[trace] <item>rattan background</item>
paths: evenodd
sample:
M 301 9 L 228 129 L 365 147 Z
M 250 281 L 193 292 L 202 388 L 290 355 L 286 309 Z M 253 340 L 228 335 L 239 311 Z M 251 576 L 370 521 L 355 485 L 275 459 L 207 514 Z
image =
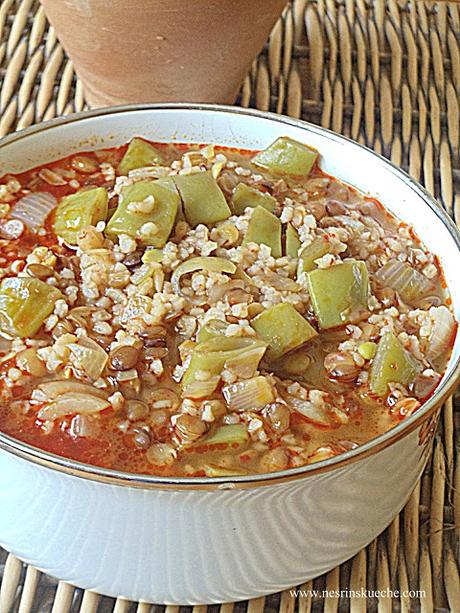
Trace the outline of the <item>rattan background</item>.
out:
M 242 87 L 239 104 L 284 113 L 326 126 L 368 145 L 403 167 L 428 188 L 460 224 L 460 4 L 456 2 L 405 0 L 294 0 L 275 28 L 263 53 L 257 58 Z M 293 596 L 288 592 L 248 602 L 209 607 L 209 613 L 295 613 L 349 611 L 460 611 L 459 555 L 460 551 L 460 412 L 451 400 L 445 406 L 430 462 L 405 509 L 382 535 L 350 561 L 302 587 L 307 590 L 421 590 L 423 597 L 366 598 L 313 595 Z M 82 87 L 36 0 L 0 0 L 0 135 L 52 117 L 85 109 Z M 135 612 L 163 613 L 164 608 L 101 597 L 47 577 L 0 550 L 0 613 Z M 166 607 L 165 613 L 179 613 L 179 607 Z M 194 607 L 192 613 L 206 613 L 206 607 Z

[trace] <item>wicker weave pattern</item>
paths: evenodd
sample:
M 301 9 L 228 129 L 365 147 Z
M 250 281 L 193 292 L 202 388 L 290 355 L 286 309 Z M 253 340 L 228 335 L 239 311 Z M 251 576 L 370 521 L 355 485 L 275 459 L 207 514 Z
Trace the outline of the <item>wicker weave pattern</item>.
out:
M 275 28 L 263 53 L 257 58 L 242 88 L 239 104 L 301 117 L 350 136 L 387 156 L 422 182 L 460 223 L 460 5 L 458 1 L 385 0 L 294 0 Z M 451 400 L 445 407 L 430 464 L 404 510 L 385 532 L 352 560 L 302 588 L 309 590 L 413 589 L 425 591 L 425 597 L 368 598 L 303 595 L 296 597 L 288 592 L 246 603 L 222 605 L 220 612 L 281 613 L 320 611 L 460 611 L 459 553 L 460 549 L 460 414 Z M 82 110 L 85 106 L 81 85 L 36 0 L 0 0 L 0 135 L 55 116 Z M 3 552 L 1 556 L 3 575 L 0 593 L 0 613 L 27 612 L 149 612 L 150 605 L 115 601 L 59 583 Z M 178 607 L 166 607 L 165 613 L 178 613 Z M 194 607 L 193 613 L 206 613 L 206 607 Z

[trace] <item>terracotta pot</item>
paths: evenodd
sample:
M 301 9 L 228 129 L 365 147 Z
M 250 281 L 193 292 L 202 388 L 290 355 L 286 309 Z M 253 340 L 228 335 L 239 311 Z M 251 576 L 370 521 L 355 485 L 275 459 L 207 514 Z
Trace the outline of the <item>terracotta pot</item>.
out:
M 287 0 L 127 0 L 41 0 L 47 15 L 83 83 L 87 100 L 91 106 L 98 107 L 132 102 L 185 101 L 230 103 L 234 101 L 242 81 L 253 59 L 261 49 Z

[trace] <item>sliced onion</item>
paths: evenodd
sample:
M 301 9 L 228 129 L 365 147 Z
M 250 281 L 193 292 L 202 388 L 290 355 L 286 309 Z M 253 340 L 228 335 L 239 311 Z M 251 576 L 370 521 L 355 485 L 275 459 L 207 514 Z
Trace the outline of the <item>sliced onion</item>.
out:
M 420 400 L 424 400 L 428 398 L 434 391 L 438 385 L 441 379 L 441 375 L 434 371 L 430 371 L 432 372 L 418 374 L 414 382 L 413 390 L 415 396 Z
M 58 397 L 56 400 L 39 410 L 37 415 L 40 420 L 47 421 L 51 421 L 72 414 L 76 414 L 89 415 L 98 413 L 110 407 L 110 403 L 107 400 L 88 394 L 70 392 Z
M 266 377 L 260 376 L 250 379 L 226 386 L 223 390 L 224 397 L 230 409 L 236 411 L 259 410 L 275 400 L 272 386 Z
M 215 286 L 211 287 L 208 293 L 208 298 L 210 303 L 214 303 L 219 301 L 224 297 L 226 293 L 232 289 L 244 289 L 244 282 L 238 279 L 234 279 L 229 281 L 228 283 L 213 285 Z
M 99 434 L 100 424 L 98 420 L 93 417 L 89 415 L 82 415 L 78 414 L 72 419 L 70 427 L 70 432 L 72 436 L 82 438 L 97 438 Z
M 69 343 L 68 347 L 72 353 L 73 357 L 73 362 L 76 367 L 86 373 L 91 379 L 96 380 L 100 377 L 108 361 L 108 355 L 104 349 L 94 341 L 88 338 L 81 338 L 78 343 Z
M 329 412 L 333 415 L 338 423 L 342 425 L 349 423 L 350 419 L 350 418 L 347 412 L 339 408 L 332 405 L 328 407 Z
M 205 270 L 211 272 L 217 272 L 233 274 L 236 270 L 236 265 L 232 262 L 223 258 L 212 256 L 202 256 L 189 259 L 184 262 L 177 267 L 171 277 L 171 283 L 174 290 L 177 294 L 181 294 L 180 280 L 183 275 L 195 272 L 199 270 Z
M 202 381 L 196 380 L 186 385 L 183 392 L 183 396 L 186 398 L 195 399 L 204 399 L 209 397 L 216 389 L 218 385 L 220 380 L 220 376 L 211 376 L 208 380 Z
M 254 281 L 253 280 L 242 268 L 237 266 L 237 269 L 235 273 L 234 272 L 234 277 L 243 281 L 245 284 L 250 286 L 255 287 Z
M 90 385 L 81 382 L 69 380 L 56 380 L 39 384 L 38 388 L 49 400 L 53 400 L 64 394 L 72 392 L 75 393 L 85 393 L 94 395 L 100 398 L 107 398 L 107 393 L 102 390 Z
M 254 346 L 246 348 L 245 351 L 239 352 L 233 357 L 227 360 L 224 367 L 238 377 L 245 378 L 252 377 L 255 373 L 263 356 L 268 346 L 264 344 L 256 344 Z
M 426 295 L 434 289 L 433 283 L 421 273 L 408 264 L 397 260 L 391 260 L 375 273 L 375 278 L 379 284 L 384 287 L 389 287 L 397 291 L 403 301 L 410 304 Z
M 86 306 L 79 306 L 81 307 L 76 307 L 70 310 L 67 316 L 67 318 L 81 327 L 84 328 L 86 327 L 88 322 L 86 320 L 96 311 L 96 307 Z
M 277 290 L 283 291 L 287 291 L 296 292 L 300 291 L 300 286 L 292 279 L 288 277 L 280 275 L 276 273 L 269 272 L 264 274 L 262 278 L 265 280 L 273 287 Z
M 307 464 L 311 464 L 311 463 L 323 461 L 334 457 L 341 452 L 335 450 L 332 446 L 328 445 L 320 447 L 310 455 L 308 456 L 307 460 Z
M 368 200 L 361 204 L 360 209 L 361 213 L 374 219 L 386 232 L 394 234 L 397 231 L 398 223 L 396 219 L 384 209 L 382 205 L 377 202 L 372 200 Z
M 325 408 L 313 403 L 309 400 L 304 400 L 290 395 L 285 398 L 289 406 L 315 424 L 325 426 L 332 426 L 332 421 L 325 409 Z
M 46 219 L 50 213 L 57 205 L 57 199 L 51 193 L 45 192 L 36 192 L 28 194 L 20 199 L 14 206 L 11 212 L 11 217 L 20 220 L 31 229 L 34 230 L 44 225 Z
M 447 307 L 443 305 L 438 307 L 431 307 L 429 313 L 433 321 L 433 328 L 429 339 L 429 343 L 427 357 L 430 360 L 434 360 L 443 354 L 451 345 L 454 335 L 456 326 L 453 316 Z

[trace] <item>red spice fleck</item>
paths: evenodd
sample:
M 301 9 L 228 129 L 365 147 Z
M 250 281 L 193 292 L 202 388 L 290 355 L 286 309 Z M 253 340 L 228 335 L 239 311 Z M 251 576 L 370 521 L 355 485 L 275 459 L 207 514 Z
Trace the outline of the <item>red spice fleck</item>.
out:
M 22 396 L 25 392 L 26 391 L 24 387 L 19 385 L 12 388 L 12 394 L 13 398 L 18 398 Z

